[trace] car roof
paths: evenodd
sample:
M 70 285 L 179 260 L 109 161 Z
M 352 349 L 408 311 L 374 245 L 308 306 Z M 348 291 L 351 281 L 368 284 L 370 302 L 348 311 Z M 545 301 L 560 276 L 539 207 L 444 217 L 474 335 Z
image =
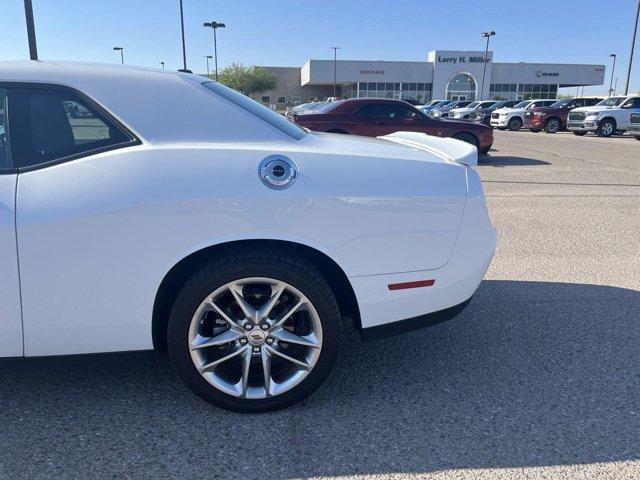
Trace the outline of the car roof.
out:
M 187 73 L 133 66 L 99 63 L 59 61 L 26 60 L 24 61 L 0 61 L 0 81 L 45 82 L 60 82 L 65 79 L 78 81 L 84 78 L 90 78 L 98 76 L 106 76 L 122 78 L 138 78 L 144 75 L 151 80 L 159 81 L 164 78 L 178 76 L 187 78 L 195 75 Z M 205 77 L 199 77 L 205 81 Z
M 200 85 L 213 81 L 203 76 L 179 72 L 164 71 L 156 69 L 118 65 L 87 63 L 43 61 L 1 61 L 0 66 L 0 82 L 19 82 L 37 84 L 66 86 L 79 91 L 103 107 L 145 143 L 152 144 L 181 143 L 244 142 L 247 138 L 246 131 L 251 131 L 252 140 L 256 142 L 289 139 L 285 134 L 249 112 Z

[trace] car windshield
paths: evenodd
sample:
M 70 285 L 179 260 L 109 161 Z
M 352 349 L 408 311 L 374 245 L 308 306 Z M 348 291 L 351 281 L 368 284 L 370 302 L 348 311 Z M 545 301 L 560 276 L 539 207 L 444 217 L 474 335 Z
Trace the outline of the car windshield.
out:
M 201 83 L 204 87 L 213 93 L 261 119 L 275 128 L 295 139 L 300 140 L 309 134 L 305 130 L 274 111 L 268 108 L 240 93 L 232 89 L 213 81 Z
M 480 104 L 482 102 L 473 102 L 468 105 L 467 106 L 466 108 L 472 109 L 477 108 Z
M 625 100 L 625 97 L 612 97 L 605 99 L 600 102 L 595 105 L 597 106 L 604 106 L 608 107 L 617 106 Z
M 560 100 L 556 102 L 554 102 L 551 106 L 551 107 L 556 108 L 563 108 L 567 106 L 571 101 L 572 100 Z
M 528 101 L 523 101 L 517 104 L 513 107 L 511 107 L 515 109 L 520 108 L 525 108 L 532 102 Z
M 442 101 L 436 104 L 435 106 L 438 107 L 442 107 L 454 102 L 448 100 L 446 101 Z
M 498 102 L 477 102 L 479 103 L 477 107 L 475 107 L 481 109 L 484 108 L 489 108 L 495 105 Z M 470 108 L 473 105 L 469 105 Z

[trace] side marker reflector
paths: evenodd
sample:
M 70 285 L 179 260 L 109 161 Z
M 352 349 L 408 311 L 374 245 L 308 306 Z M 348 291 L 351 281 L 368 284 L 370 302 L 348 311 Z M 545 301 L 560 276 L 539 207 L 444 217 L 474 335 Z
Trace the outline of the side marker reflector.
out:
M 388 285 L 388 289 L 393 291 L 394 290 L 417 288 L 433 286 L 435 282 L 435 279 L 431 279 L 427 280 L 424 280 L 408 282 L 398 283 Z

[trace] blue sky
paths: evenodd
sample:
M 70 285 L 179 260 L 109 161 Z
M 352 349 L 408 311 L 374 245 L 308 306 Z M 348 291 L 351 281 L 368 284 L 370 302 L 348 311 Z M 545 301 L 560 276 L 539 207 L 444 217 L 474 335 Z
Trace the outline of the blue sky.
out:
M 605 2 L 588 0 L 525 1 L 513 0 L 398 0 L 394 1 L 358 0 L 281 0 L 184 0 L 188 68 L 198 72 L 205 71 L 204 55 L 212 54 L 212 31 L 201 26 L 205 20 L 224 21 L 229 28 L 219 31 L 218 45 L 220 66 L 236 62 L 261 65 L 300 66 L 309 58 L 332 58 L 331 46 L 341 46 L 339 57 L 345 59 L 426 60 L 427 51 L 434 49 L 482 50 L 484 45 L 479 32 L 490 29 L 497 31 L 491 45 L 496 62 L 526 61 L 606 64 L 606 87 L 593 87 L 585 92 L 600 93 L 608 87 L 611 63 L 609 53 L 618 53 L 616 73 L 619 91 L 624 85 L 636 4 L 636 0 L 609 0 Z M 118 52 L 111 50 L 114 45 L 125 47 L 125 64 L 158 67 L 163 59 L 169 69 L 181 68 L 181 53 L 178 0 L 33 0 L 40 57 L 44 59 L 119 62 Z M 2 0 L 0 7 L 0 60 L 28 58 L 23 5 L 23 0 Z M 638 38 L 630 90 L 640 91 L 640 40 Z

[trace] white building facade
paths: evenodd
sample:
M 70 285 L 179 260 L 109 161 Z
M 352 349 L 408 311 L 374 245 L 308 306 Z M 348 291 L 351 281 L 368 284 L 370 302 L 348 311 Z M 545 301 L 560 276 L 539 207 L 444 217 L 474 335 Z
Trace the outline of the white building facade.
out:
M 605 66 L 592 64 L 528 63 L 493 63 L 493 52 L 468 51 L 435 50 L 429 52 L 425 62 L 342 60 L 309 60 L 301 67 L 298 88 L 296 69 L 287 67 L 287 83 L 272 92 L 267 92 L 262 98 L 263 103 L 279 104 L 284 100 L 288 104 L 301 102 L 332 96 L 335 76 L 336 96 L 351 98 L 356 97 L 396 98 L 415 100 L 422 103 L 432 99 L 472 100 L 487 99 L 516 100 L 534 98 L 556 98 L 558 88 L 577 86 L 603 85 L 605 76 Z M 276 67 L 263 67 L 279 76 Z

